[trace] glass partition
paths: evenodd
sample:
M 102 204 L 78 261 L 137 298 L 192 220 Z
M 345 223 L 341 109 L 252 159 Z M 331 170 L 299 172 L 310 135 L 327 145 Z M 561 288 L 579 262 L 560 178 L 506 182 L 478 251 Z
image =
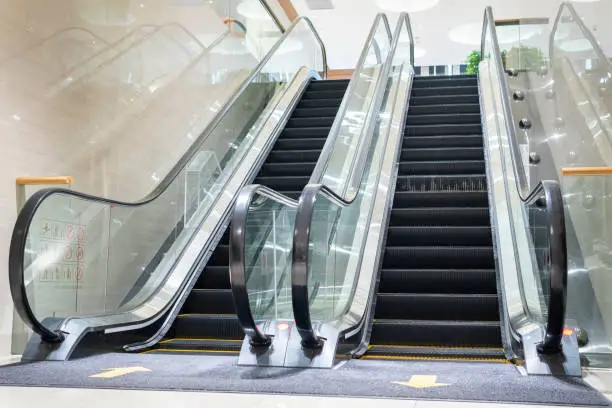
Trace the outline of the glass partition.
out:
M 46 190 L 35 193 L 27 202 L 17 221 L 11 246 L 11 287 L 22 284 L 27 304 L 34 316 L 24 316 L 50 330 L 52 320 L 81 316 L 91 317 L 120 316 L 124 323 L 148 319 L 165 308 L 171 302 L 193 267 L 195 260 L 185 261 L 187 255 L 192 258 L 206 248 L 203 244 L 211 241 L 217 227 L 214 223 L 204 229 L 206 239 L 197 243 L 190 242 L 201 231 L 203 222 L 210 218 L 222 223 L 221 213 L 227 210 L 228 204 L 217 209 L 220 198 L 232 192 L 228 185 L 239 169 L 249 165 L 244 159 L 266 123 L 295 76 L 306 68 L 316 72 L 326 72 L 325 60 L 318 37 L 306 19 L 297 20 L 251 74 L 232 99 L 231 105 L 222 112 L 208 133 L 198 138 L 165 181 L 143 200 L 135 204 L 109 200 L 63 190 Z M 235 190 L 236 194 L 242 180 L 237 180 Z
M 282 319 L 293 319 L 293 310 L 290 302 L 293 232 L 296 213 L 297 201 L 290 205 L 256 195 L 254 203 L 264 199 L 265 205 L 253 205 L 249 208 L 244 235 L 246 257 L 252 256 L 252 261 L 247 260 L 244 265 L 252 316 L 256 322 L 271 318 Z M 341 193 L 346 183 L 346 179 L 353 170 L 359 154 L 359 146 L 366 138 L 366 119 L 375 106 L 373 101 L 376 86 L 389 50 L 390 39 L 388 27 L 379 14 L 374 23 L 353 76 L 335 119 L 323 150 L 309 182 L 319 182 L 323 179 L 330 182 Z M 313 233 L 320 234 L 332 225 L 335 215 L 330 212 L 313 221 Z M 308 289 L 314 298 L 327 289 L 319 282 Z M 249 220 L 260 220 L 259 224 Z M 263 303 L 259 303 L 262 298 L 267 300 Z

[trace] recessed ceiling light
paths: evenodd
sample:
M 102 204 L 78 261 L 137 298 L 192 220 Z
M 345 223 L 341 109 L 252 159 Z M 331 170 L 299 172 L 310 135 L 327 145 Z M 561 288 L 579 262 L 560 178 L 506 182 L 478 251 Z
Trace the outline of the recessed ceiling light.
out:
M 440 0 L 375 0 L 379 8 L 385 11 L 396 12 L 417 12 L 429 9 L 434 7 L 438 4 Z
M 499 44 L 505 44 L 518 43 L 519 39 L 523 41 L 531 38 L 542 33 L 542 27 L 538 25 L 518 25 L 514 26 L 505 26 L 496 28 Z M 448 36 L 451 40 L 457 43 L 469 45 L 480 45 L 482 32 L 482 23 L 478 23 L 474 22 L 460 25 L 449 31 Z

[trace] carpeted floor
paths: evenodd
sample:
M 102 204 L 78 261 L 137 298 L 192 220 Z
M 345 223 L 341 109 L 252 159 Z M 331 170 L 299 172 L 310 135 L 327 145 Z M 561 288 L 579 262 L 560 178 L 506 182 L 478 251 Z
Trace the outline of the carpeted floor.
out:
M 522 376 L 515 367 L 509 364 L 456 362 L 350 360 L 332 370 L 237 367 L 235 357 L 153 354 L 107 354 L 66 362 L 38 362 L 0 367 L 0 385 L 98 388 L 174 390 L 293 394 L 331 396 L 382 397 L 386 398 L 467 400 L 497 402 L 539 403 L 571 405 L 608 405 L 610 401 L 578 379 L 531 376 Z M 138 367 L 135 372 L 110 378 L 89 377 L 109 369 L 126 367 Z M 424 388 L 413 388 L 396 382 L 418 382 L 432 377 L 415 377 L 411 376 L 437 376 L 436 381 L 447 385 Z

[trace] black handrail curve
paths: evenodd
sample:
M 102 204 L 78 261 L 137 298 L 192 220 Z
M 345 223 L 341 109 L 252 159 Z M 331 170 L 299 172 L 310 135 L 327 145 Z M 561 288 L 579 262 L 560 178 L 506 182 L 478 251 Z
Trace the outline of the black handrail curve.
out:
M 302 346 L 306 348 L 320 348 L 324 341 L 314 330 L 310 314 L 310 304 L 308 290 L 309 275 L 308 270 L 308 256 L 311 227 L 317 199 L 323 197 L 329 200 L 339 208 L 352 204 L 358 197 L 358 189 L 353 188 L 354 194 L 349 197 L 340 196 L 323 184 L 308 184 L 301 194 L 296 216 L 293 241 L 292 284 L 292 297 L 295 325 L 302 339 Z M 376 90 L 375 103 L 380 106 L 382 100 L 399 40 L 400 34 L 404 24 L 408 27 L 411 45 L 410 50 L 410 61 L 413 61 L 413 40 L 409 15 L 405 12 L 400 14 L 396 28 L 393 35 L 388 55 L 380 75 Z M 361 137 L 373 139 L 375 121 L 371 119 L 371 125 Z M 365 173 L 365 168 L 361 168 L 358 177 L 351 177 L 349 181 L 358 180 L 360 184 Z M 374 116 L 373 109 L 370 113 L 371 117 L 378 115 L 378 110 Z M 371 141 L 362 144 L 370 147 Z M 368 149 L 364 149 L 364 156 Z
M 244 200 L 239 198 L 240 205 L 235 205 L 232 221 L 232 232 L 229 239 L 234 242 L 230 243 L 230 275 L 239 274 L 243 276 L 236 276 L 232 282 L 238 282 L 239 286 L 235 288 L 232 283 L 232 290 L 234 294 L 234 299 L 239 298 L 235 303 L 237 314 L 243 316 L 239 318 L 245 332 L 254 333 L 255 339 L 255 344 L 263 338 L 255 330 L 256 326 L 250 308 L 246 286 L 245 270 L 244 257 L 240 259 L 232 259 L 233 254 L 237 256 L 244 253 L 246 245 L 246 218 L 253 199 L 258 193 L 287 206 L 297 208 L 300 203 L 267 187 L 259 186 L 253 192 L 250 187 L 244 187 L 239 196 L 244 195 Z M 321 176 L 323 171 L 317 176 L 317 168 L 322 168 L 329 159 L 335 142 L 338 136 L 339 121 L 335 120 L 332 128 L 315 167 L 311 180 Z M 375 43 L 374 35 L 381 20 L 390 39 L 392 39 L 387 18 L 383 13 L 378 13 L 375 19 L 358 62 L 356 72 L 365 64 L 369 47 Z M 343 198 L 337 195 L 325 186 L 320 186 L 321 190 L 329 194 L 330 200 L 340 203 L 345 202 Z M 344 98 L 337 113 L 336 118 L 344 116 L 347 106 L 346 98 Z M 353 91 L 355 81 L 351 80 L 344 95 L 350 95 Z M 254 338 L 249 335 L 252 343 Z M 299 199 L 302 200 L 303 192 Z
M 532 205 L 544 196 L 544 203 L 547 217 L 550 258 L 550 295 L 548 305 L 548 316 L 544 341 L 538 347 L 538 351 L 545 354 L 560 353 L 562 336 L 565 319 L 567 296 L 567 251 L 563 199 L 559 182 L 552 180 L 541 180 L 532 190 L 528 184 L 525 171 L 518 144 L 508 92 L 508 84 L 495 27 L 495 21 L 491 6 L 487 6 L 484 13 L 481 43 L 481 61 L 485 59 L 485 40 L 488 27 L 492 42 L 493 56 L 495 62 L 501 95 L 502 110 L 512 158 L 515 183 L 519 197 L 525 205 Z
M 9 285 L 15 308 L 22 321 L 46 342 L 62 342 L 65 337 L 63 333 L 47 329 L 36 317 L 27 298 L 26 287 L 24 276 L 25 249 L 27 242 L 28 232 L 37 210 L 48 197 L 60 195 L 81 199 L 102 204 L 133 208 L 145 205 L 160 197 L 170 186 L 200 149 L 201 146 L 214 131 L 233 105 L 262 70 L 297 25 L 303 21 L 308 25 L 320 46 L 323 59 L 324 77 L 327 73 L 327 63 L 326 52 L 322 42 L 311 21 L 306 17 L 298 17 L 254 69 L 248 77 L 227 101 L 203 131 L 198 138 L 158 185 L 141 200 L 134 202 L 126 202 L 92 195 L 62 188 L 52 188 L 39 190 L 31 195 L 24 205 L 17 218 L 12 235 L 9 252 Z

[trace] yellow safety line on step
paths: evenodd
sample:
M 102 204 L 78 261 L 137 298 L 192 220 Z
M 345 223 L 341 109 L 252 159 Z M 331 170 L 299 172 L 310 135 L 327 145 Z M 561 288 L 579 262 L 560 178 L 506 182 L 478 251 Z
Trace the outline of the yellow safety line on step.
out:
M 173 339 L 169 339 L 158 342 L 161 344 L 170 342 L 175 341 L 208 341 L 229 342 L 241 342 L 244 340 L 228 339 L 224 339 L 204 338 L 171 338 Z
M 370 356 L 366 355 L 361 357 L 361 359 L 370 359 L 374 360 L 378 359 L 383 360 L 408 360 L 415 361 L 419 360 L 432 361 L 454 361 L 458 362 L 465 361 L 473 362 L 494 363 L 501 363 L 512 364 L 509 360 L 505 359 L 497 358 L 484 359 L 486 358 L 453 357 L 433 356 Z
M 437 346 L 415 345 L 397 345 L 399 346 L 391 345 L 378 345 L 374 344 L 367 347 L 369 348 L 373 347 L 382 348 L 390 348 L 407 349 L 422 348 L 427 349 L 450 350 L 464 350 L 468 349 L 475 350 L 488 350 L 503 351 L 503 348 L 495 347 L 475 347 L 463 346 L 443 347 Z
M 156 352 L 160 351 L 169 352 L 175 352 L 196 353 L 228 353 L 237 354 L 240 352 L 238 351 L 234 351 L 212 350 L 200 350 L 178 349 L 174 349 L 158 348 L 160 349 L 155 349 L 142 352 L 139 354 L 144 354 Z

